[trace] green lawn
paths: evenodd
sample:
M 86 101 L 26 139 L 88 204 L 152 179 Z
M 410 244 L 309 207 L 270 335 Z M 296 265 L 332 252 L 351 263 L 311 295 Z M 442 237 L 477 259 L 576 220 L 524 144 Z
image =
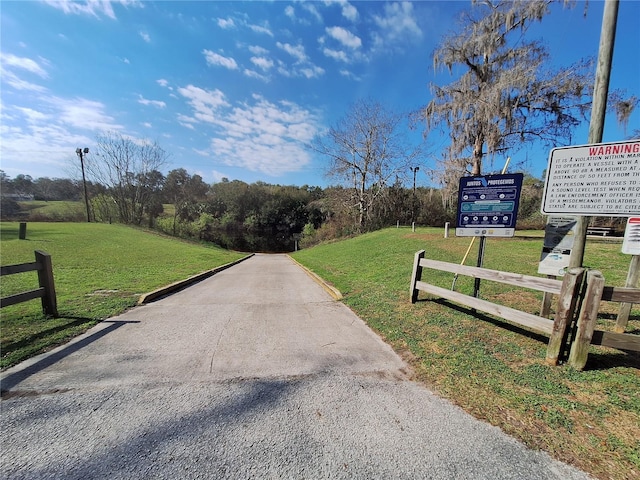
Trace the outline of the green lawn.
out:
M 414 233 L 407 229 L 392 228 L 372 233 L 341 242 L 322 245 L 295 253 L 294 258 L 331 283 L 343 293 L 345 302 L 413 365 L 416 378 L 474 415 L 502 428 L 534 448 L 545 450 L 558 459 L 571 463 L 601 478 L 625 479 L 640 478 L 640 356 L 593 346 L 586 371 L 578 372 L 565 366 L 549 367 L 544 364 L 547 338 L 527 332 L 503 322 L 444 301 L 435 301 L 422 292 L 416 305 L 409 302 L 409 287 L 414 253 L 425 248 L 427 257 L 459 264 L 470 242 L 469 238 L 443 238 L 443 229 L 419 229 Z M 543 238 L 528 236 L 511 239 L 487 239 L 484 267 L 536 276 Z M 585 254 L 585 265 L 602 271 L 608 285 L 624 286 L 630 257 L 620 253 L 620 244 L 589 241 Z M 539 314 L 542 298 L 541 293 L 483 280 L 480 291 L 481 298 L 532 313 Z M 425 269 L 422 280 L 450 289 L 454 275 Z M 599 328 L 612 328 L 618 304 L 602 303 Z M 470 294 L 473 290 L 473 280 L 459 275 L 455 290 Z M 627 332 L 640 333 L 640 309 L 634 307 Z M 466 264 L 475 265 L 477 253 L 476 243 Z
M 115 315 L 136 304 L 140 295 L 176 281 L 240 258 L 242 254 L 214 247 L 185 242 L 127 226 L 90 223 L 28 223 L 26 240 L 18 240 L 19 224 L 4 222 L 0 224 L 0 260 L 3 265 L 34 262 L 34 250 L 43 250 L 52 256 L 59 314 L 57 319 L 43 317 L 39 299 L 1 309 L 1 367 L 5 368 L 35 354 L 51 348 L 82 332 L 102 319 Z M 2 277 L 0 288 L 1 297 L 36 288 L 38 284 L 36 271 Z

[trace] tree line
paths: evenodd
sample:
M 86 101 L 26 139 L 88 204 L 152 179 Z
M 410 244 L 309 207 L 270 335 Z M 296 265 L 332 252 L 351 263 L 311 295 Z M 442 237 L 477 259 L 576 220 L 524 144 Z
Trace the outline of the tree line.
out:
M 552 147 L 571 144 L 574 129 L 585 121 L 591 107 L 594 73 L 592 60 L 552 69 L 546 45 L 527 34 L 531 26 L 542 21 L 556 2 L 572 8 L 573 2 L 546 0 L 488 0 L 471 3 L 471 8 L 462 15 L 457 30 L 445 36 L 432 54 L 434 70 L 445 69 L 452 74 L 451 84 L 431 84 L 432 101 L 411 113 L 399 113 L 374 99 L 360 99 L 348 108 L 343 118 L 307 146 L 326 159 L 326 173 L 333 183 L 330 188 L 285 186 L 224 180 L 209 186 L 199 176 L 180 169 L 161 174 L 169 156 L 157 143 L 132 139 L 119 133 L 107 132 L 99 135 L 87 165 L 92 218 L 96 221 L 114 221 L 157 228 L 171 234 L 208 240 L 214 230 L 240 231 L 313 241 L 367 231 L 396 223 L 440 226 L 446 221 L 454 222 L 458 183 L 461 176 L 500 173 L 491 164 L 534 146 Z M 543 227 L 544 221 L 538 210 L 544 182 L 526 174 L 519 212 L 520 227 Z M 640 100 L 616 90 L 610 94 L 609 109 L 626 131 L 629 118 Z M 435 154 L 428 151 L 429 136 L 440 131 L 450 139 L 447 146 Z M 41 198 L 53 198 L 55 180 L 41 179 L 32 182 Z M 418 169 L 429 174 L 437 189 L 415 186 L 415 176 Z M 422 128 L 424 142 L 417 146 L 408 140 L 410 128 Z M 28 179 L 20 175 L 10 182 L 3 178 L 15 190 L 24 190 Z M 510 171 L 526 171 L 525 165 L 516 163 Z M 410 181 L 413 172 L 413 188 L 406 188 Z M 631 135 L 640 136 L 637 128 Z
M 224 234 L 235 236 L 253 236 L 264 239 L 270 239 L 287 249 L 296 241 L 304 245 L 363 232 L 362 212 L 359 204 L 354 204 L 351 190 L 341 186 L 322 187 L 314 186 L 285 186 L 258 182 L 250 184 L 242 181 L 225 179 L 217 183 L 207 184 L 200 175 L 188 173 L 183 167 L 169 171 L 166 175 L 157 170 L 124 174 L 121 182 L 110 185 L 92 182 L 87 183 L 91 221 L 111 223 L 116 222 L 153 228 L 174 236 L 216 242 L 232 248 L 233 241 L 220 241 Z M 441 189 L 420 186 L 414 189 L 404 186 L 398 176 L 393 184 L 383 189 L 378 201 L 368 207 L 366 231 L 399 224 L 405 226 L 415 221 L 419 226 L 443 226 L 446 221 L 454 224 L 456 204 L 445 202 Z M 68 179 L 32 178 L 21 174 L 12 179 L 1 172 L 3 199 L 2 218 L 17 218 L 20 208 L 11 194 L 19 195 L 22 200 L 29 198 L 46 201 L 82 201 L 83 190 L 81 182 Z M 520 204 L 522 225 L 542 227 L 539 208 L 543 182 L 528 175 Z M 16 207 L 8 207 L 8 202 L 16 203 Z M 83 215 L 75 220 L 86 221 Z

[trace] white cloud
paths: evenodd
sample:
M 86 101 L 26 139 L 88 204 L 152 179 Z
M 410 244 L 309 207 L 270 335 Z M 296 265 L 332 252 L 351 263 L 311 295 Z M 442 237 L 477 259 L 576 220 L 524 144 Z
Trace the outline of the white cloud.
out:
M 145 99 L 142 95 L 139 95 L 138 103 L 139 103 L 146 106 L 154 106 L 160 108 L 165 108 L 167 104 L 163 101 Z
M 298 62 L 303 62 L 307 61 L 307 56 L 305 52 L 304 46 L 300 44 L 296 46 L 286 43 L 276 42 L 278 47 L 286 52 L 290 55 L 297 59 Z
M 272 37 L 274 36 L 272 31 L 267 27 L 269 26 L 263 26 L 251 24 L 247 24 L 247 27 L 251 29 L 253 31 L 257 33 L 260 33 L 265 34 Z
M 325 48 L 321 51 L 323 51 L 324 55 L 335 60 L 340 61 L 347 63 L 348 59 L 347 55 L 344 51 L 340 51 L 328 48 Z
M 105 113 L 106 106 L 103 103 L 79 97 L 71 99 L 56 97 L 51 97 L 47 101 L 58 110 L 57 116 L 60 121 L 73 127 L 86 130 L 98 131 L 121 130 L 124 126 L 114 123 L 114 118 Z
M 217 21 L 218 26 L 223 29 L 228 29 L 235 28 L 235 24 L 233 19 L 230 18 L 226 19 L 218 18 Z
M 139 34 L 143 40 L 147 43 L 150 43 L 151 41 L 151 39 L 148 33 L 141 31 L 140 30 Z
M 45 0 L 45 3 L 62 11 L 66 14 L 83 15 L 89 15 L 98 18 L 102 15 L 106 16 L 112 19 L 117 19 L 113 7 L 115 3 L 126 7 L 130 6 L 143 7 L 142 2 L 135 0 L 88 0 L 83 2 L 74 0 Z
M 191 124 L 197 121 L 202 121 L 212 123 L 216 121 L 215 113 L 219 108 L 228 106 L 225 96 L 220 90 L 206 90 L 189 84 L 187 87 L 179 88 L 178 91 L 182 96 L 188 99 L 189 103 L 195 111 L 193 119 L 185 116 L 180 116 L 181 123 Z
M 320 77 L 320 76 L 324 75 L 325 71 L 324 69 L 318 66 L 312 65 L 311 65 L 307 67 L 304 67 L 299 70 L 302 75 L 303 76 L 309 79 L 314 78 Z
M 233 58 L 229 57 L 225 57 L 209 50 L 204 49 L 202 53 L 205 55 L 205 58 L 208 65 L 216 65 L 224 67 L 231 70 L 234 70 L 238 68 L 237 62 Z
M 306 2 L 302 3 L 302 8 L 303 8 L 309 12 L 319 23 L 322 23 L 323 21 L 322 15 L 321 15 L 316 7 L 313 3 L 309 2 Z
M 349 20 L 353 22 L 357 20 L 359 15 L 357 9 L 352 5 L 348 2 L 346 2 L 346 1 L 342 3 L 342 15 Z
M 381 31 L 379 32 L 380 38 L 384 38 L 391 41 L 395 41 L 408 37 L 406 36 L 421 37 L 422 32 L 415 20 L 416 15 L 413 10 L 413 3 L 407 1 L 388 4 L 384 5 L 385 16 L 374 15 L 374 21 L 379 26 Z
M 48 73 L 41 67 L 39 63 L 32 59 L 25 57 L 19 57 L 15 55 L 11 54 L 3 54 L 0 58 L 3 66 L 14 67 L 24 70 L 37 75 L 44 79 L 48 78 Z
M 0 128 L 0 134 L 3 140 L 0 144 L 0 155 L 7 164 L 20 165 L 19 169 L 5 168 L 8 174 L 29 174 L 35 177 L 41 176 L 74 177 L 75 171 L 66 172 L 76 159 L 75 149 L 79 147 L 90 146 L 94 143 L 93 134 L 107 130 L 122 130 L 123 126 L 116 123 L 114 119 L 106 113 L 106 106 L 100 102 L 78 97 L 72 98 L 52 97 L 38 94 L 33 97 L 31 107 L 7 106 L 3 112 L 3 124 Z M 11 117 L 11 126 L 6 122 Z
M 289 5 L 285 9 L 285 15 L 294 20 L 296 19 L 295 11 L 293 7 Z
M 249 69 L 245 69 L 243 72 L 244 75 L 250 78 L 254 78 L 265 82 L 269 82 L 270 78 L 268 76 L 261 74 L 254 70 Z
M 248 47 L 249 51 L 255 55 L 259 56 L 263 56 L 270 52 L 265 48 L 260 46 L 254 45 L 253 45 Z
M 7 83 L 12 87 L 17 90 L 22 90 L 35 92 L 39 93 L 43 93 L 47 91 L 47 87 L 23 80 L 16 75 L 14 73 L 4 69 L 1 69 L 0 76 L 3 82 Z
M 17 110 L 23 114 L 26 119 L 28 124 L 37 124 L 38 122 L 42 122 L 47 120 L 51 118 L 50 115 L 35 110 L 30 108 L 22 107 L 16 107 Z
M 274 176 L 299 170 L 311 161 L 310 156 L 305 146 L 315 135 L 319 128 L 320 122 L 314 113 L 292 102 L 284 101 L 273 103 L 258 95 L 253 95 L 252 100 L 232 106 L 227 103 L 221 91 L 207 91 L 191 85 L 178 90 L 189 102 L 194 111 L 192 116 L 180 116 L 178 120 L 185 126 L 195 129 L 196 124 L 210 125 L 212 129 L 211 151 L 216 160 L 224 164 Z M 203 125 L 197 129 L 203 131 Z
M 250 61 L 255 65 L 265 71 L 269 70 L 270 69 L 274 66 L 274 62 L 270 59 L 263 57 L 251 57 Z
M 169 82 L 165 79 L 159 79 L 156 81 L 160 86 L 164 87 L 168 87 Z
M 360 38 L 347 30 L 341 27 L 336 26 L 334 27 L 328 27 L 325 29 L 328 34 L 339 42 L 343 45 L 352 49 L 356 49 L 362 47 L 362 42 Z
M 142 122 L 142 126 L 144 126 L 146 128 L 152 128 L 152 124 L 148 122 L 144 122 L 143 124 Z

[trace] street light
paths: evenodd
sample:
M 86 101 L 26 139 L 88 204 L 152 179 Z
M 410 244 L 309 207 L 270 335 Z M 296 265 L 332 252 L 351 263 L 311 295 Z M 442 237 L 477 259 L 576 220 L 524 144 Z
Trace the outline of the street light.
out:
M 415 214 L 416 192 L 416 175 L 418 170 L 419 172 L 419 167 L 417 166 L 415 167 L 410 167 L 410 169 L 413 173 L 413 188 L 412 209 L 412 224 L 415 220 Z
M 90 210 L 87 189 L 85 174 L 84 163 L 84 159 L 83 155 L 88 154 L 90 149 L 86 147 L 84 149 L 78 148 L 76 149 L 76 153 L 80 158 L 82 174 L 84 193 L 86 208 L 87 218 L 87 222 L 90 222 Z

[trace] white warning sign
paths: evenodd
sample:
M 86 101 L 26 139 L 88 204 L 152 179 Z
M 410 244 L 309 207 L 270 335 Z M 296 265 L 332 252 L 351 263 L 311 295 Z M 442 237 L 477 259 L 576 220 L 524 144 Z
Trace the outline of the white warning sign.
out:
M 640 138 L 632 141 L 556 148 L 551 151 L 549 161 L 541 210 L 543 214 L 550 215 L 563 214 L 585 216 L 631 216 L 640 215 Z

